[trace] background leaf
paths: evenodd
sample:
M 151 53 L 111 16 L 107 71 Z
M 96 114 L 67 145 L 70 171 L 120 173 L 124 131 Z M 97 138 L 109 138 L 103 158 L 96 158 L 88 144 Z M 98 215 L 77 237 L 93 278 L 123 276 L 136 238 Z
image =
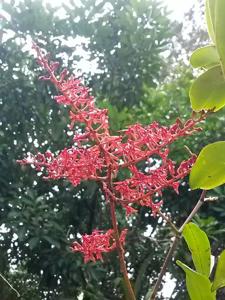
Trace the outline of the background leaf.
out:
M 191 64 L 194 68 L 203 67 L 207 68 L 215 66 L 220 64 L 219 56 L 217 52 L 216 47 L 212 45 L 210 45 L 200 48 L 199 48 L 193 52 L 190 58 L 190 62 Z
M 205 276 L 193 270 L 180 261 L 178 259 L 176 262 L 178 266 L 182 268 L 186 275 L 186 284 L 189 295 L 191 299 L 192 300 L 214 300 L 216 299 L 215 294 L 215 292 L 211 292 L 211 283 L 209 279 Z
M 217 0 L 206 0 L 206 7 L 205 11 L 207 27 L 209 35 L 213 42 L 215 43 L 215 34 L 214 30 L 215 22 L 215 1 Z
M 212 288 L 213 291 L 225 286 L 225 250 L 224 250 L 219 257 L 216 269 L 216 271 L 213 283 Z
M 216 66 L 211 68 L 201 75 L 195 80 L 191 86 L 189 94 L 190 95 L 191 105 L 193 110 L 196 111 L 206 110 L 213 109 L 217 111 L 222 108 L 225 104 L 225 82 L 222 70 L 220 66 Z
M 216 47 L 221 61 L 223 72 L 224 74 L 225 72 L 225 19 L 224 15 L 225 9 L 225 1 L 223 0 L 216 0 L 215 11 L 215 31 Z
M 185 227 L 182 234 L 185 240 L 192 255 L 192 259 L 197 272 L 198 272 L 209 277 L 210 273 L 210 261 L 211 253 L 210 244 L 207 236 L 205 232 L 200 229 L 196 224 L 192 223 L 188 223 Z
M 189 181 L 191 189 L 195 189 L 199 188 L 209 190 L 221 185 L 225 182 L 225 141 L 219 141 L 221 142 L 216 142 L 208 145 L 202 149 L 195 163 L 192 168 L 190 175 L 190 179 Z

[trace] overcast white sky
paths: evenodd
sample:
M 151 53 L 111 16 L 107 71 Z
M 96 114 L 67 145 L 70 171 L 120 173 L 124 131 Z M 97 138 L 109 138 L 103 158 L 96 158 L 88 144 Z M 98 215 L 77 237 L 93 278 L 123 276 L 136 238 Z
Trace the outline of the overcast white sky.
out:
M 168 7 L 172 14 L 171 16 L 175 19 L 181 22 L 184 15 L 184 13 L 188 11 L 194 4 L 198 2 L 198 0 L 163 0 Z
M 196 3 L 198 3 L 198 0 L 163 0 L 168 7 L 169 9 L 172 13 L 172 17 L 177 20 L 182 21 L 183 16 L 185 12 L 186 12 Z M 44 0 L 45 2 L 49 2 L 55 5 L 59 5 L 63 2 L 67 2 L 69 0 Z M 82 0 L 75 0 L 78 2 L 82 2 Z
M 162 0 L 168 7 L 171 12 L 171 17 L 179 21 L 182 21 L 185 11 L 186 13 L 194 4 L 198 3 L 199 0 Z M 45 2 L 49 2 L 54 5 L 61 5 L 61 3 L 65 3 L 70 2 L 67 0 L 42 0 Z M 75 0 L 78 2 L 82 2 L 82 0 Z M 1 0 L 0 1 L 0 10 L 1 8 Z M 5 0 L 3 1 L 9 2 L 9 0 Z

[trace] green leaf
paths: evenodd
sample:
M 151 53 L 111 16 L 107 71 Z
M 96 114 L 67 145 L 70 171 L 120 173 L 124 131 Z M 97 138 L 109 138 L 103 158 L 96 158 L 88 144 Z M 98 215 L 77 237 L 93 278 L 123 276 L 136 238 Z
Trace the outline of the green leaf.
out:
M 184 228 L 183 232 L 182 234 L 185 240 L 192 255 L 192 259 L 197 272 L 198 272 L 209 277 L 210 273 L 211 253 L 210 244 L 207 236 L 205 232 L 200 229 L 196 224 L 192 223 L 188 223 Z
M 206 276 L 199 273 L 193 270 L 180 261 L 178 259 L 176 262 L 178 266 L 182 268 L 186 275 L 186 284 L 189 296 L 190 296 L 191 300 L 215 300 L 216 298 L 216 293 L 211 291 L 211 283 L 209 279 Z
M 215 43 L 215 30 L 214 32 L 215 24 L 215 6 L 216 0 L 206 0 L 206 6 L 205 4 L 206 9 L 205 12 L 207 27 L 209 35 L 213 42 Z
M 215 46 L 211 45 L 210 45 L 200 48 L 199 48 L 193 52 L 190 58 L 190 62 L 193 67 L 195 68 L 200 67 L 209 68 L 220 64 L 220 60 Z
M 225 81 L 223 75 L 222 70 L 220 66 L 216 66 L 211 68 L 197 78 L 193 83 L 191 87 L 189 92 L 192 108 L 195 111 L 214 109 L 216 111 L 222 108 L 225 104 Z
M 196 161 L 191 170 L 189 181 L 190 186 L 192 190 L 199 188 L 207 190 L 212 189 L 225 183 L 225 144 L 224 140 L 219 142 L 216 142 L 208 145 L 202 149 Z
M 212 291 L 213 291 L 225 286 L 225 249 L 220 255 L 218 261 L 216 269 L 216 271 L 212 287 Z
M 225 72 L 225 1 L 223 0 L 216 0 L 215 11 L 215 32 L 216 46 L 220 59 L 222 66 L 223 71 Z

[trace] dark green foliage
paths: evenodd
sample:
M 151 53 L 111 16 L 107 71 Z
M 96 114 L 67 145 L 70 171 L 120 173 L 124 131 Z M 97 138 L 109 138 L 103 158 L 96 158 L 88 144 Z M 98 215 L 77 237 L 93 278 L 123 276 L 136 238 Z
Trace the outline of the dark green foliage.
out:
M 77 62 L 83 54 L 77 50 L 76 43 L 78 36 L 85 37 L 80 47 L 86 51 L 86 59 L 90 61 L 96 60 L 98 64 L 96 74 L 86 69 L 81 71 L 101 106 L 109 108 L 113 130 L 118 130 L 135 121 L 139 121 L 146 124 L 156 120 L 163 124 L 173 123 L 177 116 L 187 118 L 190 114 L 188 92 L 192 76 L 190 70 L 183 66 L 173 71 L 166 63 L 161 52 L 171 49 L 171 39 L 176 28 L 167 18 L 167 14 L 157 1 L 150 0 L 138 1 L 134 0 L 102 1 L 97 5 L 93 5 L 93 0 L 82 1 L 83 6 L 79 7 L 71 2 L 71 6 L 64 6 L 63 18 L 58 17 L 57 10 L 48 5 L 44 7 L 41 1 L 22 0 L 19 4 L 2 2 L 3 9 L 11 15 L 11 21 L 3 20 L 4 39 L 0 45 L 0 222 L 5 225 L 1 227 L 0 250 L 0 270 L 20 292 L 24 300 L 54 299 L 72 300 L 83 291 L 85 299 L 120 299 L 123 289 L 116 254 L 107 255 L 102 263 L 84 265 L 81 255 L 70 253 L 69 246 L 79 233 L 89 233 L 95 228 L 105 229 L 110 227 L 107 208 L 97 185 L 92 183 L 84 183 L 76 189 L 64 182 L 52 182 L 44 181 L 28 168 L 18 166 L 15 160 L 21 158 L 29 151 L 34 153 L 48 149 L 54 151 L 70 145 L 71 137 L 66 136 L 68 119 L 66 109 L 55 104 L 50 95 L 56 93 L 51 86 L 37 80 L 39 71 L 27 45 L 31 38 L 44 47 L 72 70 L 78 71 Z M 155 280 L 163 260 L 164 250 L 168 245 L 169 229 L 152 217 L 147 209 L 143 207 L 138 215 L 134 216 L 126 244 L 128 268 L 133 277 L 132 281 L 139 299 L 147 293 L 150 287 L 149 280 Z M 176 144 L 173 156 L 180 161 L 188 156 L 183 147 L 184 143 L 197 153 L 207 142 L 220 138 L 224 133 L 223 114 L 220 112 L 208 120 L 206 132 Z M 169 210 L 180 225 L 196 201 L 198 193 L 188 193 L 187 185 L 180 188 L 180 197 L 169 191 L 164 196 L 165 210 Z M 216 251 L 221 241 L 222 232 L 219 224 L 224 218 L 224 200 L 219 206 L 204 207 L 202 215 L 207 224 L 207 216 L 212 214 L 214 223 L 207 227 L 214 237 L 212 252 Z M 0 300 L 13 299 L 14 294 L 0 281 L 2 290 Z M 185 284 L 179 283 L 177 299 L 188 299 L 184 294 Z M 121 228 L 127 226 L 123 211 L 117 211 Z M 170 271 L 175 277 L 180 275 L 177 266 L 171 265 Z M 173 81 L 159 86 L 159 82 L 163 82 L 168 73 Z M 99 16 L 107 2 L 110 8 L 105 15 Z M 144 235 L 149 224 L 153 227 L 148 237 Z M 218 192 L 222 198 L 225 190 L 219 187 Z M 18 270 L 11 272 L 11 265 L 16 265 Z M 182 74 L 171 77 L 171 73 Z M 157 236 L 151 234 L 157 231 Z
M 64 182 L 52 182 L 44 181 L 28 168 L 18 166 L 15 160 L 23 157 L 29 151 L 34 153 L 48 149 L 55 151 L 69 145 L 71 138 L 66 135 L 68 119 L 66 109 L 55 104 L 50 95 L 56 93 L 51 86 L 37 80 L 39 72 L 34 59 L 31 55 L 29 43 L 31 38 L 51 52 L 53 57 L 63 52 L 67 59 L 63 61 L 72 70 L 80 55 L 73 46 L 69 48 L 66 41 L 72 41 L 79 36 L 85 37 L 85 42 L 81 45 L 87 53 L 89 60 L 98 59 L 97 75 L 91 76 L 88 70 L 84 70 L 86 79 L 99 99 L 109 99 L 112 104 L 102 103 L 114 111 L 113 124 L 114 129 L 121 128 L 123 121 L 134 115 L 125 108 L 124 113 L 120 114 L 122 107 L 136 103 L 144 97 L 144 86 L 153 86 L 164 77 L 163 70 L 166 66 L 160 53 L 166 49 L 172 35 L 171 24 L 157 1 L 123 1 L 111 1 L 109 10 L 104 16 L 98 17 L 107 1 L 103 1 L 94 7 L 92 0 L 83 2 L 84 6 L 76 7 L 74 3 L 71 8 L 65 7 L 63 19 L 57 18 L 57 10 L 49 6 L 45 7 L 40 1 L 21 1 L 17 6 L 13 1 L 9 4 L 3 2 L 3 8 L 11 17 L 11 21 L 4 20 L 3 25 L 4 35 L 0 47 L 1 71 L 0 124 L 0 182 L 1 186 L 0 197 L 0 218 L 2 226 L 1 241 L 1 259 L 0 270 L 20 292 L 23 299 L 71 299 L 78 296 L 83 290 L 84 299 L 120 299 L 123 287 L 115 253 L 105 257 L 105 263 L 90 264 L 84 265 L 80 254 L 71 253 L 69 247 L 72 241 L 77 238 L 77 233 L 90 233 L 95 228 L 105 229 L 110 227 L 107 208 L 97 185 L 84 183 L 76 189 Z M 159 267 L 155 244 L 142 235 L 150 222 L 155 229 L 157 221 L 151 218 L 147 210 L 143 210 L 133 221 L 135 225 L 128 236 L 127 247 L 130 272 L 136 280 L 135 287 L 139 296 L 146 294 L 149 288 L 148 279 L 157 274 Z M 13 297 L 13 293 L 3 283 L 4 291 L 0 299 L 6 300 L 8 296 Z M 124 212 L 118 212 L 121 228 L 126 226 Z M 32 288 L 29 288 L 28 278 L 32 279 Z M 12 263 L 16 267 L 16 271 L 10 271 Z

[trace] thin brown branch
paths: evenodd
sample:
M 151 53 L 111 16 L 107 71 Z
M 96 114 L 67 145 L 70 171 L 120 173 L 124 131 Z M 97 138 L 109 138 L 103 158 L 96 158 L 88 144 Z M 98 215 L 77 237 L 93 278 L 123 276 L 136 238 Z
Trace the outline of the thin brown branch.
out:
M 170 247 L 166 257 L 165 259 L 162 267 L 158 278 L 156 283 L 153 289 L 153 291 L 151 295 L 150 300 L 154 300 L 156 299 L 156 295 L 160 286 L 164 275 L 165 275 L 168 265 L 172 258 L 173 254 L 176 249 L 179 239 L 179 237 L 177 236 L 175 236 L 173 241 Z
M 158 213 L 159 216 L 163 218 L 162 219 L 166 221 L 166 223 L 170 226 L 172 230 L 175 234 L 175 235 L 179 235 L 179 231 L 178 229 L 172 221 L 171 218 L 164 214 L 159 210 Z
M 186 224 L 190 222 L 191 220 L 197 213 L 201 207 L 207 200 L 205 198 L 207 191 L 205 190 L 203 190 L 199 199 L 197 203 L 183 224 L 178 231 L 179 234 L 175 234 L 174 240 L 173 241 L 170 247 L 162 267 L 158 278 L 155 285 L 153 289 L 153 291 L 149 299 L 150 300 L 155 300 L 156 298 L 157 293 L 162 282 L 163 277 L 165 274 L 167 270 L 169 264 L 177 247 L 178 242 L 181 236 L 183 230 Z
M 12 290 L 16 293 L 17 297 L 20 297 L 20 295 L 18 291 L 14 288 L 4 276 L 0 273 L 0 276 L 2 279 L 10 288 Z
M 189 223 L 199 210 L 204 203 L 205 202 L 205 198 L 207 191 L 205 190 L 203 190 L 197 203 L 185 221 L 181 227 L 180 227 L 179 231 L 181 234 L 186 224 Z

